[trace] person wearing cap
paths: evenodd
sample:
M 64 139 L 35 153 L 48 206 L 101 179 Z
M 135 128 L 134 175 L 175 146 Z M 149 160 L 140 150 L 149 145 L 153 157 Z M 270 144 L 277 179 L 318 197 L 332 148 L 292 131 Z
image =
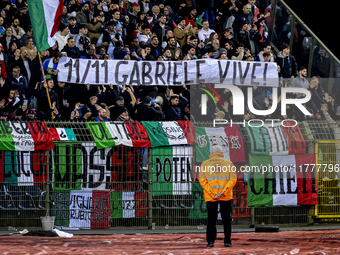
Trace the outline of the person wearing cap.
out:
M 28 6 L 24 5 L 19 8 L 19 15 L 17 15 L 17 19 L 18 18 L 21 25 L 24 30 L 26 31 L 28 30 L 28 26 L 32 25 L 31 24 L 30 18 L 27 14 L 27 7 Z
M 214 243 L 216 239 L 217 235 L 216 222 L 218 214 L 218 205 L 220 205 L 220 211 L 224 228 L 224 247 L 231 247 L 231 220 L 233 194 L 232 190 L 235 185 L 237 180 L 236 171 L 232 171 L 233 163 L 229 160 L 225 159 L 220 145 L 214 144 L 211 151 L 212 153 L 209 157 L 209 159 L 204 161 L 199 168 L 199 182 L 203 189 L 208 215 L 206 234 L 207 247 L 214 247 Z
M 91 110 L 85 105 L 86 106 L 82 108 L 81 111 L 82 116 L 81 117 L 79 120 L 81 122 L 85 122 L 89 121 L 90 117 L 91 119 L 92 114 Z
M 64 48 L 67 43 L 67 41 L 69 37 L 69 28 L 67 27 L 62 23 L 59 24 L 59 29 L 57 33 L 56 34 L 56 39 L 58 42 L 58 50 L 60 51 Z
M 148 96 L 144 97 L 141 104 L 137 105 L 136 114 L 138 121 L 152 121 L 156 118 L 160 118 L 162 116 L 163 112 L 162 112 L 160 107 L 157 103 L 153 102 L 152 103 L 152 98 Z
M 26 112 L 26 121 L 33 121 L 37 120 L 36 112 L 35 109 L 30 108 L 30 110 L 29 108 Z
M 114 21 L 109 21 L 107 24 L 107 28 L 100 36 L 97 42 L 97 46 L 103 46 L 107 48 L 107 54 L 112 58 L 110 59 L 114 59 L 114 52 L 116 45 L 119 41 L 121 42 L 123 41 L 119 31 L 121 26 L 120 22 L 116 21 L 112 20 Z M 118 10 L 115 10 L 112 16 L 118 18 L 119 20 L 119 16 L 120 14 Z
M 140 4 L 137 2 L 133 2 L 135 3 L 132 3 L 131 7 L 132 7 L 130 11 L 129 10 L 128 15 L 130 19 L 130 23 L 136 23 L 136 19 L 137 15 L 140 11 Z
M 117 117 L 116 121 L 133 121 L 129 115 L 129 112 L 125 106 L 117 106 L 116 105 L 115 110 L 119 116 Z
M 24 113 L 22 109 L 20 108 L 18 108 L 15 113 L 15 115 L 14 120 L 17 121 L 21 121 L 25 120 L 24 115 Z
M 147 11 L 149 12 L 146 12 L 145 16 L 147 20 L 148 24 L 152 23 L 154 19 L 154 16 L 151 10 Z
M 182 48 L 186 43 L 186 36 L 191 36 L 195 35 L 195 34 L 192 28 L 193 28 L 192 24 L 190 23 L 189 22 L 187 26 L 185 26 L 186 20 L 185 22 L 185 17 L 181 18 L 180 17 L 178 25 L 174 30 L 174 36 L 175 38 L 179 43 Z

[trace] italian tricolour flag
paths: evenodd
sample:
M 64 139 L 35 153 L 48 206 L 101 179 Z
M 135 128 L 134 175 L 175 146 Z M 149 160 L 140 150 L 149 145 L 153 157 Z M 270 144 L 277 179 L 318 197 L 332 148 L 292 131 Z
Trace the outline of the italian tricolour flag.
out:
M 62 14 L 64 0 L 29 0 L 27 2 L 29 10 L 31 22 L 35 36 L 36 44 L 38 52 L 40 52 L 48 49 L 54 45 L 56 40 L 55 35 L 58 29 Z
M 249 154 L 249 163 L 251 171 L 249 172 L 248 193 L 247 205 L 250 206 L 273 205 L 304 205 L 317 204 L 317 194 L 316 167 L 314 170 L 315 162 L 315 154 L 294 155 L 280 156 L 269 156 L 255 155 Z

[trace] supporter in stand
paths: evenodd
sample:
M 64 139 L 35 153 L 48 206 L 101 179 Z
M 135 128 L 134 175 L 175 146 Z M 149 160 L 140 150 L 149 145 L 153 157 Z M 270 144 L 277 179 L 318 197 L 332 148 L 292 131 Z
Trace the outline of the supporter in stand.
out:
M 46 84 L 41 88 L 42 77 L 33 32 L 24 0 L 21 4 L 5 6 L 7 10 L 0 12 L 0 64 L 0 110 L 6 109 L 5 118 L 11 103 L 10 91 L 17 90 L 19 101 L 14 105 L 20 108 L 24 100 L 28 100 L 28 107 L 35 109 L 35 117 L 39 119 L 50 119 L 53 111 L 56 120 L 86 121 L 96 117 L 98 121 L 117 120 L 175 120 L 187 119 L 199 110 L 190 100 L 190 86 L 184 91 L 173 85 L 170 95 L 166 86 L 119 86 L 115 84 L 100 86 L 92 86 L 88 84 L 70 84 L 58 83 L 58 66 L 61 52 L 71 58 L 91 59 L 91 63 L 98 59 L 118 59 L 144 61 L 175 61 L 203 59 L 254 61 L 267 62 L 277 62 L 281 87 L 286 84 L 281 78 L 296 78 L 286 86 L 308 88 L 312 93 L 312 100 L 305 106 L 313 112 L 313 116 L 302 116 L 295 107 L 290 107 L 285 117 L 303 119 L 322 118 L 326 103 L 329 116 L 333 119 L 338 119 L 339 90 L 327 91 L 327 84 L 317 77 L 327 77 L 331 64 L 331 58 L 321 46 L 315 49 L 311 73 L 312 79 L 306 77 L 305 68 L 298 66 L 296 59 L 301 61 L 301 52 L 294 51 L 292 55 L 288 44 L 283 44 L 277 56 L 273 53 L 269 38 L 276 38 L 270 35 L 273 17 L 267 2 L 250 0 L 206 1 L 192 1 L 192 8 L 186 1 L 143 0 L 131 3 L 127 0 L 121 2 L 112 0 L 66 1 L 55 45 L 49 49 L 40 53 L 46 78 Z M 213 107 L 208 118 L 212 120 L 217 112 L 222 111 L 226 119 L 233 119 L 233 100 L 229 92 L 222 96 L 222 107 L 215 109 L 212 100 L 208 101 L 209 107 Z M 277 14 L 277 43 L 289 42 L 291 16 L 284 17 Z M 271 90 L 254 86 L 254 104 L 261 109 L 268 109 L 272 104 Z M 297 42 L 294 34 L 294 48 L 306 35 L 300 25 L 296 25 L 298 35 Z M 164 104 L 160 105 L 154 101 L 157 96 L 162 96 Z M 47 99 L 46 86 L 50 94 L 51 108 Z M 251 115 L 247 113 L 241 118 L 249 119 Z M 25 120 L 27 110 L 21 109 Z M 272 116 L 282 117 L 275 112 Z M 300 97 L 303 95 L 292 95 L 292 97 Z

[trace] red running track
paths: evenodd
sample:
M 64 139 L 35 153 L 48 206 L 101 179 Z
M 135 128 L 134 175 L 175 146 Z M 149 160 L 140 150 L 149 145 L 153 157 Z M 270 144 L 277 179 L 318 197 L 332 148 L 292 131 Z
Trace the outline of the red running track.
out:
M 93 254 L 97 255 L 112 254 L 166 254 L 168 255 L 183 254 L 285 254 L 289 255 L 296 254 L 340 254 L 340 230 L 334 230 L 330 231 L 290 231 L 275 233 L 236 233 L 232 234 L 232 239 L 233 247 L 227 248 L 223 246 L 223 234 L 219 233 L 214 248 L 206 248 L 205 234 L 148 234 L 126 235 L 76 235 L 71 238 L 49 237 L 42 237 L 6 236 L 0 237 L 0 254 L 12 255 L 23 254 Z

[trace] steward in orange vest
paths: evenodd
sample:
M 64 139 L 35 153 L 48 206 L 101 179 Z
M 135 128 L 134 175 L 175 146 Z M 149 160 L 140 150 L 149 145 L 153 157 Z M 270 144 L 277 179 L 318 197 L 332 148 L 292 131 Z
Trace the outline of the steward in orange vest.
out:
M 217 232 L 216 227 L 216 223 L 218 211 L 218 203 L 220 206 L 220 210 L 224 227 L 224 243 L 225 247 L 231 247 L 231 221 L 232 203 L 233 195 L 232 190 L 235 185 L 237 180 L 236 169 L 232 162 L 224 158 L 221 146 L 217 145 L 212 147 L 212 153 L 208 160 L 204 161 L 201 165 L 199 171 L 199 181 L 204 191 L 204 196 L 208 211 L 208 220 L 206 237 L 208 243 L 207 247 L 214 247 L 214 243 L 216 239 Z

